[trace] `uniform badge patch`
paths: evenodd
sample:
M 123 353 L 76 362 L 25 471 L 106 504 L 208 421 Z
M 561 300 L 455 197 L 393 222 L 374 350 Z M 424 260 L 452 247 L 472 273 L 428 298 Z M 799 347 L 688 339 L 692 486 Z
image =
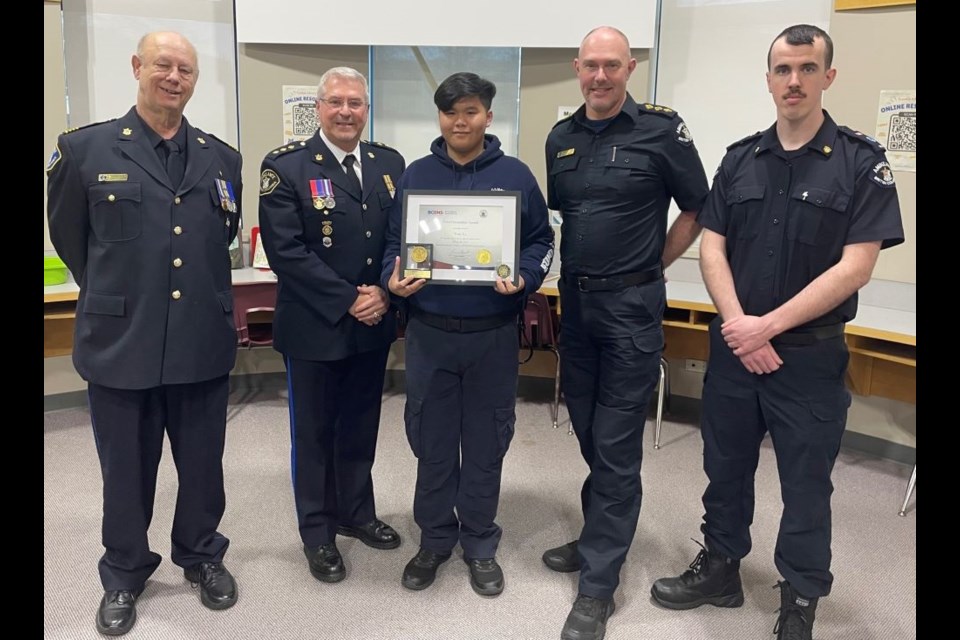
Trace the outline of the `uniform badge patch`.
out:
M 261 173 L 260 182 L 260 196 L 267 195 L 273 192 L 280 183 L 280 179 L 276 172 L 270 169 L 266 169 Z
M 693 138 L 685 122 L 681 121 L 676 129 L 676 140 L 684 146 L 690 146 L 693 142 Z
M 61 152 L 59 149 L 58 145 L 57 145 L 51 156 L 46 168 L 46 172 L 50 172 L 56 165 L 60 160 L 62 156 Z
M 891 168 L 887 161 L 881 161 L 873 166 L 871 178 L 874 182 L 883 187 L 891 187 L 895 185 L 895 179 Z
M 574 154 L 575 152 L 575 148 L 571 148 L 569 149 L 564 150 L 557 152 L 556 158 L 561 158 L 569 156 Z

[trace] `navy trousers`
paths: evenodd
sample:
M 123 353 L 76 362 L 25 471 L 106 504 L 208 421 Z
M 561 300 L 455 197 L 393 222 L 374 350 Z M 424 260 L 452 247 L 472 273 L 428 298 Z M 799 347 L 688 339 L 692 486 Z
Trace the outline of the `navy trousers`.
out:
M 168 435 L 179 483 L 172 533 L 171 557 L 174 563 L 185 568 L 204 562 L 221 562 L 230 541 L 217 531 L 225 506 L 222 465 L 229 386 L 228 375 L 207 381 L 188 384 L 167 385 L 143 390 L 116 389 L 93 384 L 88 385 L 89 406 L 103 479 L 103 506 L 102 539 L 105 552 L 98 565 L 104 590 L 133 590 L 141 588 L 160 563 L 160 555 L 150 551 L 147 534 L 152 518 L 158 467 L 162 452 L 164 431 Z
M 338 524 L 354 526 L 368 523 L 376 517 L 372 476 L 380 418 L 385 369 L 389 348 L 382 348 L 335 361 L 310 361 L 285 357 L 288 379 L 288 402 L 290 414 L 292 483 L 301 540 L 306 546 L 314 548 L 334 541 Z
M 747 371 L 725 343 L 719 329 L 721 322 L 717 317 L 710 326 L 710 355 L 702 398 L 702 435 L 704 443 L 704 469 L 710 482 L 703 496 L 705 512 L 702 528 L 708 548 L 735 559 L 744 558 L 751 549 L 750 527 L 754 514 L 754 478 L 762 439 L 768 431 L 773 444 L 780 479 L 783 510 L 775 551 L 775 563 L 782 576 L 802 595 L 812 598 L 829 595 L 833 579 L 830 569 L 832 471 L 839 449 L 851 399 L 843 381 L 849 355 L 842 336 L 802 346 L 773 344 L 784 364 L 773 374 L 756 375 Z
M 662 280 L 614 291 L 582 292 L 562 277 L 559 284 L 563 311 L 559 348 L 561 355 L 561 385 L 581 453 L 590 470 L 580 492 L 584 521 L 578 545 L 581 562 L 579 593 L 601 599 L 611 599 L 619 583 L 619 574 L 635 534 L 641 506 L 642 492 L 640 477 L 643 432 L 650 398 L 659 378 L 659 365 L 664 343 L 661 321 L 665 304 L 665 286 Z
M 491 558 L 495 556 L 502 532 L 494 520 L 498 509 L 502 464 L 514 432 L 519 343 L 516 323 L 510 323 L 494 329 L 469 333 L 447 332 L 424 324 L 414 316 L 406 329 L 406 375 L 407 397 L 405 420 L 408 441 L 418 462 L 414 509 L 415 520 L 421 529 L 421 547 L 437 553 L 450 553 L 459 540 L 466 559 Z

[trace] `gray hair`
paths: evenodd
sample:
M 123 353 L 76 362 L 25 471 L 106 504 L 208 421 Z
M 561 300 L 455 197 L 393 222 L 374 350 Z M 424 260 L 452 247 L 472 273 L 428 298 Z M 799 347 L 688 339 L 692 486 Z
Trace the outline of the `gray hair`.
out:
M 325 94 L 325 87 L 328 81 L 333 78 L 339 78 L 357 81 L 362 84 L 366 102 L 369 104 L 370 100 L 370 94 L 367 80 L 363 74 L 351 67 L 342 66 L 332 68 L 326 71 L 321 77 L 318 86 L 317 95 L 318 99 L 322 99 Z

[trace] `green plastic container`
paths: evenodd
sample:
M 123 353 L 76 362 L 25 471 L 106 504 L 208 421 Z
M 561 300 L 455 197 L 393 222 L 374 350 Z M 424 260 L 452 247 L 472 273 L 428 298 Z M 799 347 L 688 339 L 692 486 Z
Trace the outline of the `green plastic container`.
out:
M 64 262 L 58 256 L 44 256 L 44 286 L 58 285 L 67 282 L 67 268 Z

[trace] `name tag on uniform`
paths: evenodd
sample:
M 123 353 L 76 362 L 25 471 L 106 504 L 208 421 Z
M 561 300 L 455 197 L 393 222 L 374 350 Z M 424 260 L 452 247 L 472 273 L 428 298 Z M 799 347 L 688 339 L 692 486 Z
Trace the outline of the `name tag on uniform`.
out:
M 575 152 L 575 148 L 571 148 L 566 150 L 560 151 L 558 152 L 556 157 L 561 158 L 569 156 L 574 154 Z
M 98 182 L 126 182 L 128 179 L 128 174 L 124 173 L 103 173 L 98 175 Z

